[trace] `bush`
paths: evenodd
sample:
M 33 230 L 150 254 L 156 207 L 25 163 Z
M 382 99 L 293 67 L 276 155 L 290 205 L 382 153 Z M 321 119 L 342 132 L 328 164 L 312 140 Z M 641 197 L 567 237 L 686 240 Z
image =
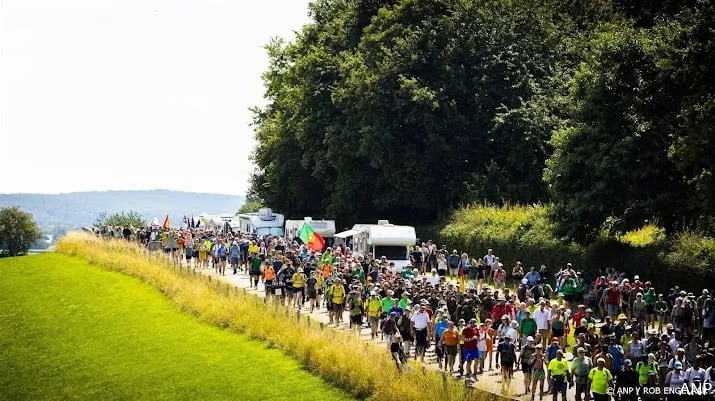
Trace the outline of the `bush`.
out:
M 517 205 L 491 206 L 484 204 L 475 204 L 461 208 L 453 213 L 452 218 L 440 229 L 438 241 L 473 257 L 482 257 L 488 248 L 492 248 L 505 266 L 510 267 L 516 259 L 521 259 L 526 268 L 546 264 L 553 273 L 570 261 L 576 269 L 595 273 L 607 267 L 612 267 L 625 272 L 631 277 L 636 274 L 641 275 L 643 280 L 651 281 L 660 292 L 676 284 L 694 291 L 704 288 L 715 279 L 715 239 L 690 232 L 677 234 L 671 238 L 666 238 L 664 230 L 656 225 L 650 224 L 617 238 L 602 236 L 590 245 L 583 247 L 556 237 L 554 225 L 548 218 L 548 206 L 542 205 L 524 206 Z

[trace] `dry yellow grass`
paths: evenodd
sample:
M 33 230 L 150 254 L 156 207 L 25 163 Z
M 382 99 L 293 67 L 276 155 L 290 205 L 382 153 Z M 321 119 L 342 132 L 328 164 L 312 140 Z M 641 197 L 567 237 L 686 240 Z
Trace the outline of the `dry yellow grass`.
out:
M 404 372 L 398 372 L 391 358 L 383 348 L 370 345 L 359 339 L 336 332 L 330 329 L 321 330 L 317 324 L 310 325 L 304 318 L 299 323 L 294 310 L 265 303 L 263 299 L 218 281 L 209 284 L 206 277 L 176 266 L 162 257 L 148 257 L 142 247 L 119 240 L 105 241 L 84 233 L 71 233 L 58 243 L 57 252 L 83 258 L 94 264 L 140 278 L 163 292 L 185 311 L 195 314 L 199 319 L 236 330 L 265 341 L 304 362 L 308 370 L 334 383 L 357 397 L 389 401 L 399 399 L 404 401 L 439 400 L 485 400 L 493 396 L 480 390 L 465 391 L 463 385 L 451 379 L 445 380 L 436 372 L 414 369 Z

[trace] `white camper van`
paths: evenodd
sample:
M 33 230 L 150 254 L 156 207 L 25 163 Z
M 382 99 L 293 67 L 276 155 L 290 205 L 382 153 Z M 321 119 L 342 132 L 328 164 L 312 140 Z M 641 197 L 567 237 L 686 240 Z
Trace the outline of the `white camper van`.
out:
M 273 213 L 270 208 L 261 208 L 258 212 L 250 213 L 238 214 L 239 226 L 241 232 L 254 233 L 260 236 L 270 234 L 273 236 L 284 236 L 284 216 L 281 214 Z
M 357 224 L 350 230 L 335 234 L 336 244 L 340 243 L 349 246 L 354 253 L 365 255 L 371 252 L 377 260 L 384 256 L 390 262 L 394 262 L 398 272 L 410 263 L 410 251 L 416 240 L 416 233 L 414 227 L 410 226 L 396 225 L 390 224 L 388 220 L 378 220 L 378 224 Z
M 306 223 L 318 234 L 325 240 L 327 246 L 331 246 L 333 242 L 333 239 L 336 233 L 335 222 L 334 220 L 315 220 L 310 217 L 306 217 L 302 220 L 286 220 L 285 225 L 285 235 L 287 240 L 291 241 L 299 236 L 304 223 Z

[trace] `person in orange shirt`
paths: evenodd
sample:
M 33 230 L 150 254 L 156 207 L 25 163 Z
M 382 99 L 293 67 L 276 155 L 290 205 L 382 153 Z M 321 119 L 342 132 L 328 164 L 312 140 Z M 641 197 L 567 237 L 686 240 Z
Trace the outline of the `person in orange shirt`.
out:
M 496 331 L 492 327 L 492 320 L 488 318 L 485 322 L 487 336 L 486 343 L 487 349 L 486 351 L 488 359 L 488 370 L 490 371 L 492 370 L 493 350 L 494 352 L 493 339 Z
M 451 375 L 454 371 L 454 366 L 458 349 L 459 339 L 459 332 L 456 328 L 454 322 L 449 321 L 447 331 L 446 329 L 442 335 L 441 340 L 445 346 L 447 357 L 447 372 Z

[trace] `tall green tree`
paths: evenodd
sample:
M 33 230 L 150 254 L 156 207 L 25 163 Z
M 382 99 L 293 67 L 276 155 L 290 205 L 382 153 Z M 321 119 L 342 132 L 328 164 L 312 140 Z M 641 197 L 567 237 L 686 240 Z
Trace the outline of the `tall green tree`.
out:
M 19 254 L 24 253 L 35 243 L 43 238 L 43 234 L 33 219 L 31 214 L 23 211 L 18 207 L 8 207 L 0 209 L 0 249 L 7 250 L 11 256 L 15 256 Z

